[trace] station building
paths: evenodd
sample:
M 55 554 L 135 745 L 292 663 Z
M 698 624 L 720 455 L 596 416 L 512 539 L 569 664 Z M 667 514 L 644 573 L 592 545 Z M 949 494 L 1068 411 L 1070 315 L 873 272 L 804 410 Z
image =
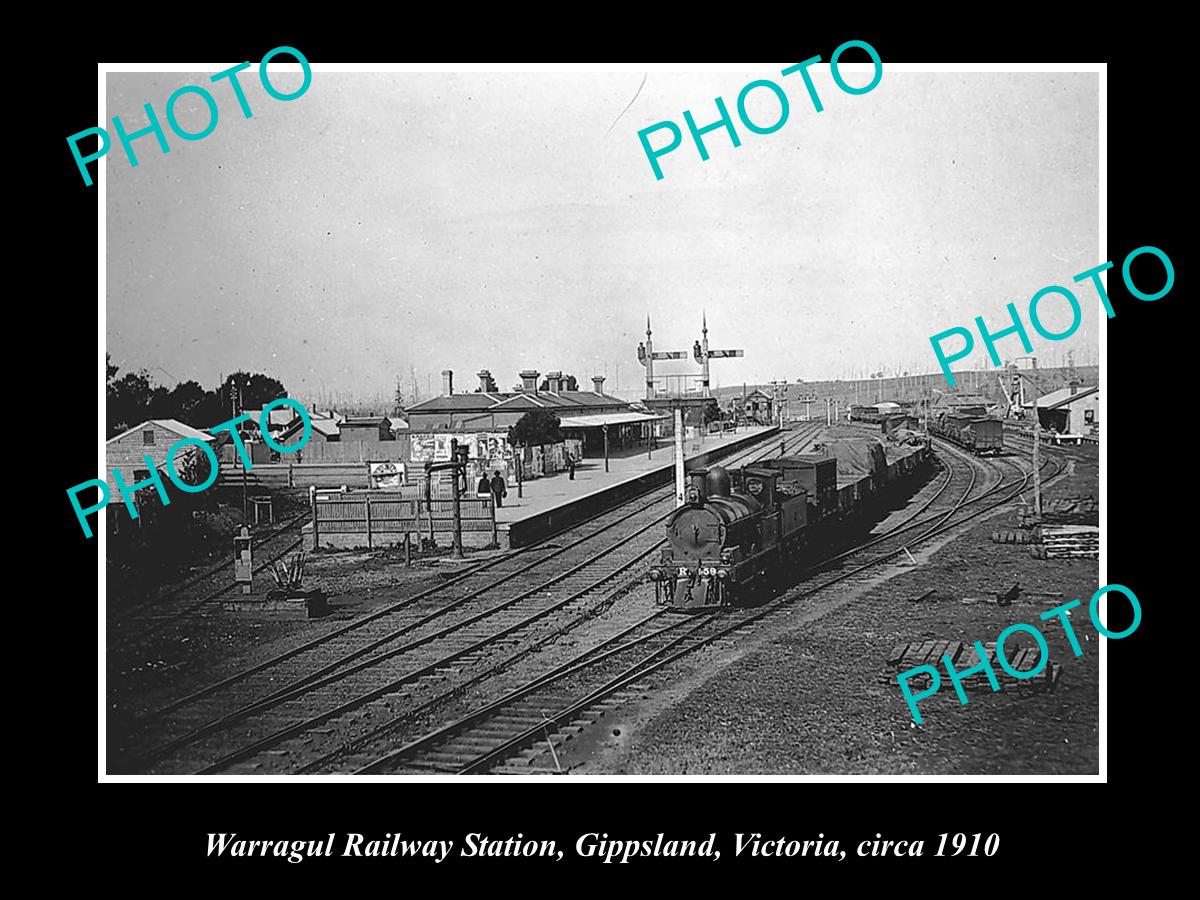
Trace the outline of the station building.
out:
M 389 441 L 394 440 L 392 420 L 385 416 L 366 416 L 364 417 L 345 417 L 339 426 L 340 440 L 345 441 Z
M 211 444 L 215 441 L 214 436 L 173 419 L 152 419 L 141 423 L 108 440 L 105 447 L 107 481 L 111 498 L 119 504 L 120 495 L 112 476 L 112 469 L 118 469 L 129 486 L 150 476 L 145 460 L 147 455 L 162 474 L 164 484 L 168 481 L 164 469 L 168 450 L 182 438 L 196 438 Z M 181 466 L 199 453 L 198 448 L 191 446 L 182 449 L 176 458 L 177 465 Z
M 629 402 L 603 393 L 604 376 L 593 376 L 593 391 L 583 391 L 569 388 L 576 380 L 564 377 L 561 371 L 549 372 L 539 386 L 540 373 L 534 369 L 520 372 L 521 384 L 508 392 L 498 391 L 490 372 L 486 369 L 478 373 L 479 387 L 471 392 L 454 393 L 454 372 L 445 369 L 443 375 L 443 391 L 440 395 L 407 408 L 409 431 L 415 434 L 442 431 L 504 431 L 531 410 L 545 409 L 553 412 L 561 418 L 582 415 L 626 414 L 630 409 Z
M 769 424 L 773 422 L 774 410 L 774 404 L 773 397 L 762 390 L 756 389 L 743 397 L 740 401 L 745 419 L 763 424 Z
M 605 428 L 611 456 L 643 447 L 652 439 L 651 428 L 662 416 L 637 410 L 629 402 L 603 392 L 604 376 L 592 377 L 593 390 L 579 390 L 574 378 L 554 370 L 543 375 L 535 369 L 520 371 L 520 383 L 510 391 L 499 391 L 489 369 L 478 372 L 479 385 L 474 391 L 455 393 L 453 371 L 443 370 L 443 394 L 407 408 L 411 462 L 448 457 L 449 438 L 455 437 L 472 447 L 472 458 L 498 459 L 497 453 L 511 460 L 512 448 L 507 447 L 507 431 L 527 413 L 541 409 L 558 416 L 563 433 L 576 448 L 575 456 L 592 457 L 603 456 Z M 547 457 L 547 469 L 560 463 L 551 463 Z
M 1066 435 L 1098 436 L 1099 432 L 1099 395 L 1098 386 L 1083 386 L 1073 382 L 1069 386 L 1042 396 L 1037 401 L 1040 426 L 1044 429 Z

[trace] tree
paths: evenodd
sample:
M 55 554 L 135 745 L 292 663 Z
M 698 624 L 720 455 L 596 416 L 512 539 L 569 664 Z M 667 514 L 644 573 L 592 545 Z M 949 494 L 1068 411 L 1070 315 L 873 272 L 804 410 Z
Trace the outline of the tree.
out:
M 722 417 L 722 413 L 716 399 L 711 399 L 709 403 L 704 407 L 703 420 L 705 425 L 713 421 L 719 421 Z
M 149 410 L 154 391 L 148 372 L 143 370 L 139 372 L 127 372 L 122 378 L 109 381 L 106 391 L 106 405 L 110 436 L 115 435 L 139 423 L 149 417 Z
M 146 417 L 162 419 L 171 418 L 178 418 L 177 412 L 171 400 L 171 391 L 160 385 L 152 388 L 146 407 Z
M 194 379 L 179 384 L 170 392 L 169 403 L 173 417 L 186 424 L 199 428 L 218 423 L 215 421 L 207 421 L 207 416 L 215 412 L 215 396 L 203 389 Z
M 531 410 L 523 415 L 519 421 L 508 429 L 508 440 L 510 445 L 524 447 L 558 443 L 563 440 L 560 419 L 555 413 L 545 410 Z
M 240 370 L 228 376 L 219 390 L 219 398 L 222 408 L 231 412 L 226 418 L 233 416 L 231 403 L 234 385 L 238 391 L 241 409 L 260 409 L 273 400 L 288 397 L 288 392 L 282 383 L 276 379 L 260 373 L 251 374 Z
M 242 409 L 257 409 L 288 394 L 283 384 L 275 378 L 259 373 L 237 372 L 231 375 L 215 391 L 207 391 L 194 380 L 179 383 L 172 389 L 154 385 L 147 371 L 127 372 L 118 379 L 119 367 L 111 363 L 111 359 L 106 353 L 106 402 L 109 436 L 114 436 L 148 419 L 157 418 L 172 418 L 197 428 L 209 428 L 233 417 L 232 399 L 234 385 L 238 389 Z M 397 403 L 401 399 L 397 390 Z
M 202 484 L 211 476 L 211 466 L 207 454 L 203 453 L 197 446 L 187 445 L 175 458 L 174 467 L 181 480 L 190 485 L 195 486 Z

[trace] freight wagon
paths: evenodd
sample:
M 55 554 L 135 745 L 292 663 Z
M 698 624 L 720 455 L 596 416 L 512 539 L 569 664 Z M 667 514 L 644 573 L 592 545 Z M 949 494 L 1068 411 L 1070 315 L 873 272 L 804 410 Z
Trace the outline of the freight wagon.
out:
M 956 414 L 942 414 L 930 422 L 930 432 L 965 448 L 978 455 L 1000 455 L 1004 450 L 1003 422 L 999 419 L 994 417 L 974 417 Z
M 874 438 L 851 438 L 829 442 L 824 448 L 827 455 L 794 455 L 756 462 L 731 473 L 719 465 L 691 472 L 684 505 L 673 511 L 666 524 L 667 545 L 650 573 L 659 603 L 685 612 L 744 602 L 788 572 L 806 564 L 859 529 L 887 503 L 888 495 L 916 476 L 930 460 L 927 446 L 905 447 L 889 460 L 883 446 Z M 839 480 L 839 462 L 848 477 Z

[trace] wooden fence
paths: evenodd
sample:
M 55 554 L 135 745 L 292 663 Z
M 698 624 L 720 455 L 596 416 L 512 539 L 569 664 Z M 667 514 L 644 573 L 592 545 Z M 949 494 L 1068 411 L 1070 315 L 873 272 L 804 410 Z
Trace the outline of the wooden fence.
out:
M 244 475 L 248 487 L 275 490 L 294 488 L 302 489 L 314 486 L 318 488 L 337 488 L 344 484 L 351 489 L 368 488 L 368 467 L 366 463 L 336 463 L 295 465 L 275 463 L 266 464 L 258 463 Z M 240 489 L 244 477 L 240 462 L 221 462 L 219 487 L 226 489 Z
M 427 501 L 408 492 L 375 490 L 336 492 L 314 490 L 311 498 L 314 546 L 319 546 L 322 535 L 365 535 L 365 547 L 403 543 L 409 534 L 434 539 L 437 534 L 453 534 L 453 500 L 440 497 Z M 498 539 L 494 505 L 491 497 L 480 498 L 467 496 L 460 499 L 460 519 L 462 532 L 490 532 L 494 544 Z

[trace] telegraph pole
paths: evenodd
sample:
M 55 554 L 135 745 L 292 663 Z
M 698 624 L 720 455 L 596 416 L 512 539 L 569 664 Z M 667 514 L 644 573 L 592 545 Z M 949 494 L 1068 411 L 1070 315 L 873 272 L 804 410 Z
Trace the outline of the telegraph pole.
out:
M 1031 369 L 1030 373 L 1023 372 L 1016 368 L 1014 363 L 1014 373 L 1028 380 L 1033 388 L 1033 451 L 1032 455 L 1035 521 L 1040 524 L 1042 516 L 1040 464 L 1040 449 L 1041 437 L 1039 404 L 1040 396 L 1040 390 L 1036 376 L 1037 368 L 1037 359 L 1034 355 L 1027 357 L 1016 357 L 1015 359 L 1029 359 L 1031 363 Z
M 242 480 L 242 500 L 243 526 L 248 526 L 248 477 L 245 460 L 239 456 L 243 471 Z M 240 408 L 241 404 L 240 391 L 235 380 L 231 380 L 231 395 L 232 417 L 236 418 L 241 412 Z
M 460 478 L 465 477 L 465 458 L 468 448 L 463 447 L 460 455 L 457 439 L 451 438 L 451 459 L 455 466 L 451 469 L 452 481 L 452 519 L 453 525 L 452 554 L 455 559 L 463 559 L 461 512 L 461 493 Z
M 1032 357 L 1032 372 L 1036 374 L 1030 378 L 1034 388 L 1034 430 L 1033 461 L 1034 507 L 1036 520 L 1039 525 L 1042 519 L 1040 464 L 1040 413 L 1039 409 L 1040 391 L 1036 380 L 1037 358 Z
M 681 405 L 674 408 L 675 452 L 675 473 L 676 507 L 684 506 L 685 488 L 684 442 L 683 433 L 683 413 Z

